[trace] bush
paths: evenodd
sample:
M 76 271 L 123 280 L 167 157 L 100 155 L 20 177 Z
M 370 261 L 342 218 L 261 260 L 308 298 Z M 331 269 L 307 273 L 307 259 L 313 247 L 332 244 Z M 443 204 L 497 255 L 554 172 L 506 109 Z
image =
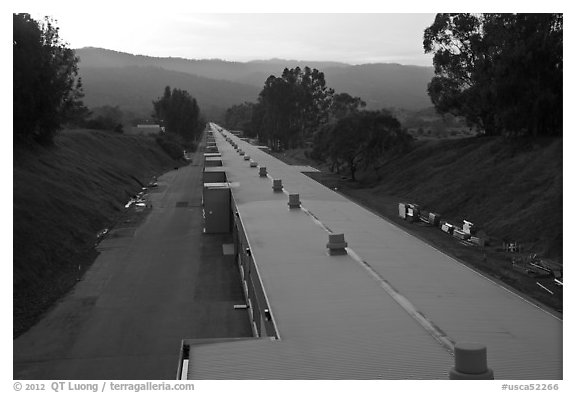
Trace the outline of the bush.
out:
M 197 143 L 194 141 L 188 141 L 183 144 L 184 149 L 188 152 L 195 152 L 197 149 Z
M 166 153 L 172 158 L 177 160 L 183 158 L 184 144 L 182 139 L 180 136 L 170 133 L 163 133 L 163 134 L 156 136 L 155 140 Z

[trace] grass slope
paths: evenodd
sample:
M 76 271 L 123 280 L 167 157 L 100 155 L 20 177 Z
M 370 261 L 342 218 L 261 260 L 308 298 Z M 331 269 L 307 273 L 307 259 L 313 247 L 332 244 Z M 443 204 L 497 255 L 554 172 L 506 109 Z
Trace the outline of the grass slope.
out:
M 490 236 L 523 243 L 526 249 L 551 257 L 562 258 L 562 140 L 543 139 L 534 141 L 517 141 L 513 143 L 499 138 L 468 138 L 453 140 L 419 142 L 410 153 L 389 162 L 380 171 L 381 179 L 375 183 L 373 174 L 363 179 L 367 184 L 374 185 L 373 192 L 377 194 L 394 194 L 451 218 L 460 224 L 466 219 L 475 223 Z
M 87 130 L 68 130 L 57 136 L 54 147 L 29 150 L 15 147 L 13 173 L 14 252 L 13 269 L 14 317 L 14 336 L 18 335 L 30 327 L 40 314 L 60 296 L 72 287 L 80 273 L 84 271 L 97 255 L 94 246 L 99 231 L 112 225 L 124 210 L 124 203 L 142 187 L 138 182 L 147 183 L 151 177 L 177 165 L 156 143 L 153 138 L 123 135 Z

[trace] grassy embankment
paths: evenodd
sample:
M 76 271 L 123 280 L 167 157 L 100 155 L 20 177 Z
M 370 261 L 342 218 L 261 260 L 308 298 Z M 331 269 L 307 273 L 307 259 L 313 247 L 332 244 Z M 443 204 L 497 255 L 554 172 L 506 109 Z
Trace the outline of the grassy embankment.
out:
M 71 288 L 98 255 L 94 247 L 97 240 L 97 233 L 114 225 L 124 215 L 124 206 L 131 196 L 135 194 L 156 175 L 182 164 L 170 158 L 151 137 L 130 136 L 87 130 L 68 130 L 57 136 L 53 147 L 32 149 L 14 148 L 13 176 L 13 206 L 14 220 L 13 227 L 14 245 L 13 272 L 14 320 L 13 331 L 15 337 L 30 327 L 46 309 Z
M 366 171 L 358 174 L 358 182 L 354 183 L 328 171 L 326 166 L 307 159 L 303 150 L 288 151 L 277 156 L 290 164 L 304 164 L 318 167 L 323 172 L 308 174 L 320 182 L 343 193 L 450 255 L 541 303 L 555 310 L 562 310 L 562 291 L 549 279 L 531 277 L 512 267 L 512 258 L 535 253 L 559 267 L 562 263 L 562 139 L 546 139 L 510 142 L 499 138 L 467 138 L 463 139 L 417 141 L 409 153 L 390 159 L 377 171 Z M 490 246 L 483 248 L 467 245 L 437 229 L 421 224 L 410 224 L 398 217 L 398 202 L 418 203 L 424 210 L 438 213 L 451 223 L 462 226 L 462 219 L 472 221 L 492 239 Z M 499 251 L 504 240 L 520 242 L 525 253 L 519 255 Z M 555 292 L 552 296 L 536 285 L 539 281 Z

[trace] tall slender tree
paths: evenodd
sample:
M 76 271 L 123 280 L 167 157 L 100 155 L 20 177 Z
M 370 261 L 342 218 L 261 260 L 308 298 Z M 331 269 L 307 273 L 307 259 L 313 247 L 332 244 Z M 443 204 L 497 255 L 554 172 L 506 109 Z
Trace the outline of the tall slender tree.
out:
M 199 136 L 204 128 L 205 124 L 200 112 L 196 99 L 192 97 L 187 91 L 178 89 L 171 89 L 168 85 L 164 91 L 163 96 L 157 100 L 153 102 L 154 112 L 155 117 L 161 122 L 167 132 L 178 135 L 186 141 L 191 141 Z
M 304 71 L 297 67 L 293 69 L 285 68 L 281 77 L 270 76 L 266 81 L 258 99 L 257 108 L 254 108 L 252 124 L 259 136 L 267 141 L 274 147 L 280 145 L 286 147 L 294 147 L 302 143 L 304 139 L 311 137 L 314 131 L 328 120 L 328 116 L 333 90 L 327 87 L 324 78 L 324 74 L 315 69 L 305 67 Z

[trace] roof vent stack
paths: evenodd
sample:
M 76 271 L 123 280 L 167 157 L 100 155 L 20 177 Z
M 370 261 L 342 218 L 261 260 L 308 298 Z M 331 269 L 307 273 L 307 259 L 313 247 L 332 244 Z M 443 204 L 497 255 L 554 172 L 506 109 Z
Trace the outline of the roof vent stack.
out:
M 455 360 L 455 365 L 449 372 L 449 379 L 454 380 L 494 380 L 494 375 L 493 370 L 487 367 L 487 353 L 486 346 L 478 343 L 456 343 L 454 348 Z
M 273 187 L 272 187 L 275 192 L 282 191 L 283 189 L 282 180 L 280 179 L 273 179 Z
M 288 205 L 290 209 L 295 208 L 300 208 L 301 202 L 300 204 L 300 199 L 299 194 L 289 194 L 289 198 Z
M 330 255 L 342 255 L 347 253 L 346 251 L 347 243 L 344 238 L 344 234 L 329 234 L 329 241 L 326 246 L 328 249 Z

